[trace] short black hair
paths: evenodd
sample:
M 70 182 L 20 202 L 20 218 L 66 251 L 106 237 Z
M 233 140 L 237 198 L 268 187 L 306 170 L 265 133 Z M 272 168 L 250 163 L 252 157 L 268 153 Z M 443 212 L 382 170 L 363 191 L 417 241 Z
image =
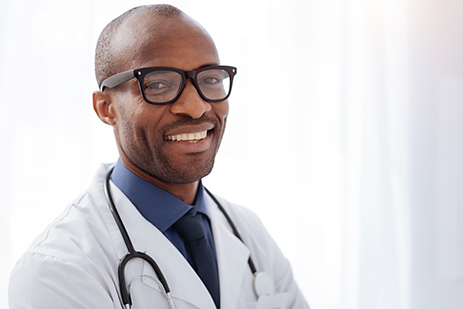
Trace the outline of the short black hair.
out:
M 103 30 L 100 35 L 96 46 L 95 57 L 95 73 L 98 85 L 99 87 L 103 80 L 119 72 L 119 64 L 112 47 L 113 40 L 118 31 L 121 24 L 130 17 L 143 11 L 144 13 L 146 11 L 154 15 L 168 17 L 176 16 L 184 14 L 181 10 L 171 5 L 165 4 L 156 4 L 154 5 L 141 6 L 133 8 L 111 21 Z

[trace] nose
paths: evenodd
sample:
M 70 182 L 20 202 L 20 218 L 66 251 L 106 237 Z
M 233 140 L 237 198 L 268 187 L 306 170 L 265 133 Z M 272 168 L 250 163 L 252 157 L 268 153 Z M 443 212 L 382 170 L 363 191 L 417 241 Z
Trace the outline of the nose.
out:
M 172 103 L 170 109 L 173 114 L 184 115 L 189 116 L 194 119 L 198 119 L 205 113 L 211 110 L 211 104 L 203 100 L 194 86 L 190 79 L 188 80 L 180 96 L 176 101 Z

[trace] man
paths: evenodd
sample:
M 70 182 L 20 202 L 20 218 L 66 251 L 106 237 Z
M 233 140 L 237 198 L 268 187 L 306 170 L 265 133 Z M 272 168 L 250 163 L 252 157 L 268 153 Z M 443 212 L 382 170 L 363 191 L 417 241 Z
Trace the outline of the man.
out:
M 113 127 L 120 158 L 111 174 L 108 164 L 101 167 L 90 188 L 79 197 L 34 242 L 27 252 L 17 263 L 11 275 L 9 291 L 10 308 L 120 308 L 124 307 L 149 308 L 308 308 L 293 278 L 289 264 L 255 215 L 248 210 L 208 195 L 200 180 L 210 172 L 224 132 L 228 111 L 228 98 L 236 68 L 221 65 L 214 43 L 207 32 L 198 23 L 176 8 L 168 5 L 154 5 L 132 9 L 110 23 L 102 32 L 96 48 L 96 77 L 101 89 L 93 94 L 94 110 L 103 122 Z M 130 250 L 137 257 L 126 263 L 124 257 Z M 242 242 L 234 232 L 233 223 L 241 236 Z M 114 205 L 111 212 L 108 203 L 111 199 Z M 104 182 L 107 174 L 112 181 Z M 119 263 L 126 265 L 119 270 Z

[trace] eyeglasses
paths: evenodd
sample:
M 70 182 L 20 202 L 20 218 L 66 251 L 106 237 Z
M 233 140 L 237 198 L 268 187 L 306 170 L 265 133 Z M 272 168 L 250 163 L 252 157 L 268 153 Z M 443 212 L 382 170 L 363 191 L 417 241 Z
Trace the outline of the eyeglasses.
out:
M 147 103 L 158 105 L 173 103 L 181 94 L 185 86 L 188 79 L 192 79 L 194 85 L 202 99 L 208 102 L 218 102 L 226 100 L 230 96 L 233 79 L 237 72 L 235 67 L 228 66 L 210 65 L 191 71 L 185 71 L 174 68 L 166 67 L 151 67 L 132 70 L 116 74 L 105 79 L 101 84 L 100 91 L 104 91 L 105 88 L 113 88 L 122 84 L 134 78 L 137 78 L 142 96 Z

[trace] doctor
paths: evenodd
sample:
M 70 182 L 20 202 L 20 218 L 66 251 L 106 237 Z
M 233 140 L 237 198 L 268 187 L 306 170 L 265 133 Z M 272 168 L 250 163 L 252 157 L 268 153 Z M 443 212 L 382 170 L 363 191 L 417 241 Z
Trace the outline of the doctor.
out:
M 290 265 L 256 216 L 249 210 L 208 194 L 200 180 L 210 173 L 223 135 L 229 110 L 228 101 L 236 68 L 221 65 L 214 42 L 204 28 L 177 8 L 167 5 L 135 7 L 114 20 L 103 30 L 97 43 L 95 65 L 97 80 L 101 90 L 93 93 L 93 106 L 98 117 L 113 128 L 120 158 L 112 171 L 110 165 L 102 165 L 89 189 L 73 201 L 66 209 L 35 241 L 17 263 L 11 275 L 9 289 L 10 308 L 179 308 L 223 309 L 242 308 L 289 308 L 304 309 L 308 307 L 293 278 Z M 140 258 L 131 259 L 122 271 L 124 278 L 121 284 L 120 263 L 131 249 L 123 235 L 124 228 L 134 250 L 152 258 L 161 272 L 157 273 L 148 262 Z M 198 226 L 201 235 L 191 240 Z M 129 304 L 124 299 L 124 288 L 128 292 Z M 264 280 L 256 284 L 259 274 L 263 274 Z M 233 229 L 233 224 L 241 236 L 241 241 Z M 162 275 L 169 286 L 162 285 Z M 116 223 L 118 215 L 123 228 Z M 116 210 L 111 211 L 108 200 Z

